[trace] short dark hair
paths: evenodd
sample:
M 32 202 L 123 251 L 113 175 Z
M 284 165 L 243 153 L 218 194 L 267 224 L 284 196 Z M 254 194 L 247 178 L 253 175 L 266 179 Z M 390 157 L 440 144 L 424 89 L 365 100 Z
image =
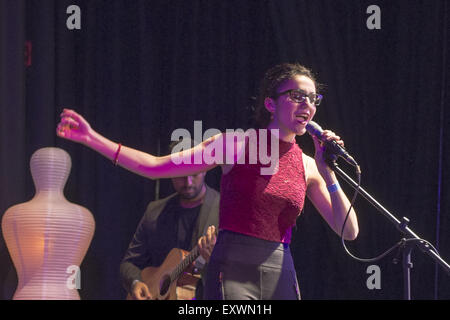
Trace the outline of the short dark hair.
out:
M 258 94 L 256 101 L 255 116 L 256 124 L 261 127 L 266 127 L 270 121 L 270 114 L 265 107 L 264 102 L 267 97 L 274 97 L 278 89 L 282 84 L 298 75 L 302 75 L 311 79 L 318 90 L 318 85 L 311 70 L 298 63 L 282 63 L 270 68 L 265 74 L 260 83 Z

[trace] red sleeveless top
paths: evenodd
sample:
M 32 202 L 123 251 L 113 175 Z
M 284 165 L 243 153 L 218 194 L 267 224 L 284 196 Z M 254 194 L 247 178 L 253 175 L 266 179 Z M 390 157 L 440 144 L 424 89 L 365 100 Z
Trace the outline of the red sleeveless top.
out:
M 247 235 L 266 240 L 286 243 L 290 243 L 291 239 L 292 228 L 303 207 L 306 191 L 306 183 L 302 155 L 302 151 L 295 142 L 290 143 L 279 140 L 279 156 L 278 171 L 272 175 L 261 175 L 261 168 L 272 167 L 270 163 L 265 165 L 258 159 L 256 164 L 250 164 L 248 154 L 250 149 L 248 136 L 245 151 L 246 160 L 244 164 L 235 164 L 229 173 L 222 175 L 221 182 L 220 214 L 219 219 L 219 228 Z M 267 129 L 267 155 L 271 154 L 270 131 Z M 258 145 L 260 140 L 258 131 L 257 137 Z

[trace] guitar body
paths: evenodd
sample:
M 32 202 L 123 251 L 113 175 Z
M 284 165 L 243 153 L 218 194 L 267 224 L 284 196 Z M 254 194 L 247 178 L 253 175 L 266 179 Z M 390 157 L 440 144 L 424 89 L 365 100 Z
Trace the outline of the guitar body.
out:
M 171 281 L 170 276 L 173 271 L 181 264 L 189 252 L 174 247 L 169 253 L 163 263 L 158 267 L 147 267 L 142 270 L 141 275 L 143 282 L 147 284 L 153 300 L 190 300 L 194 299 L 196 285 L 201 276 L 193 273 L 193 269 L 191 266 L 185 269 L 177 279 Z M 129 293 L 126 299 L 133 299 Z

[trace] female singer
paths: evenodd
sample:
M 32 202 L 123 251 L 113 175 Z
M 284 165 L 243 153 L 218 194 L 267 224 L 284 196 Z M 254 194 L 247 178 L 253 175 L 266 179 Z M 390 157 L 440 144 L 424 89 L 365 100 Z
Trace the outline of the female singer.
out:
M 328 167 L 323 158 L 324 146 L 317 138 L 313 137 L 315 149 L 314 158 L 305 155 L 295 141 L 296 135 L 305 135 L 307 124 L 314 116 L 322 98 L 316 91 L 316 82 L 310 70 L 298 64 L 283 63 L 267 71 L 261 83 L 257 105 L 256 115 L 262 122 L 255 140 L 246 135 L 243 139 L 227 139 L 228 133 L 221 133 L 188 150 L 181 151 L 177 154 L 158 157 L 116 143 L 95 132 L 84 118 L 73 110 L 64 109 L 57 130 L 58 136 L 86 145 L 123 167 L 142 176 L 154 179 L 194 175 L 221 165 L 222 171 L 218 239 L 211 232 L 199 244 L 201 251 L 212 252 L 209 262 L 205 285 L 205 299 L 300 299 L 297 277 L 289 247 L 292 228 L 303 207 L 305 196 L 307 196 L 330 227 L 340 236 L 350 202 L 340 187 L 333 171 Z M 258 158 L 256 163 L 248 160 L 261 148 L 277 156 L 276 170 L 270 175 L 262 175 L 260 169 L 269 166 Z M 223 155 L 232 154 L 233 160 L 197 161 L 205 158 L 205 151 L 211 143 L 223 147 Z M 343 233 L 345 240 L 354 240 L 359 232 L 356 214 L 352 208 Z M 327 140 L 334 140 L 343 146 L 343 141 L 333 132 L 325 130 L 322 136 Z M 192 161 L 173 161 L 187 156 L 191 157 Z M 279 143 L 271 144 L 274 136 Z

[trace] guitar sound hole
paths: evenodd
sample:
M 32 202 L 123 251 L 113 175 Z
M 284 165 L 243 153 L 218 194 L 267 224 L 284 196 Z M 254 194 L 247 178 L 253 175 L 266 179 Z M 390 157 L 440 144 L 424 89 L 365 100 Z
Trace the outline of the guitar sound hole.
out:
M 170 278 L 170 276 L 165 275 L 161 282 L 160 291 L 160 295 L 163 296 L 168 292 L 171 283 Z

